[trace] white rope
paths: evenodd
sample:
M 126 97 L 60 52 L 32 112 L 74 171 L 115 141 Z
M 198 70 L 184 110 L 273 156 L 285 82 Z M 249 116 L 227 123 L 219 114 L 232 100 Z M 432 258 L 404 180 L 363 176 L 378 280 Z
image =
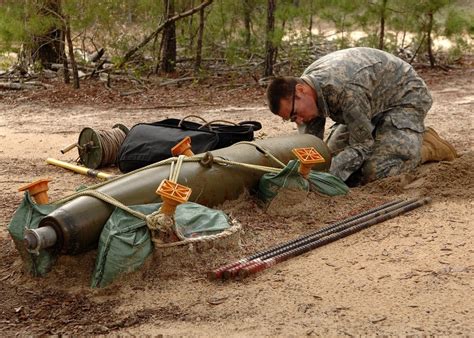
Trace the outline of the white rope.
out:
M 222 165 L 233 165 L 251 169 L 262 171 L 266 172 L 277 173 L 281 172 L 281 169 L 273 167 L 264 166 L 239 162 L 231 161 L 232 160 L 227 160 L 223 158 L 214 158 L 214 162 L 215 162 Z
M 172 161 L 170 165 L 170 168 L 169 179 L 171 182 L 173 174 L 174 170 L 174 167 L 175 161 Z
M 147 215 L 145 220 L 148 228 L 151 230 L 158 230 L 165 233 L 170 233 L 174 224 L 174 217 L 170 216 L 167 215 L 161 212 L 161 207 L 160 209 L 148 215 Z
M 230 236 L 241 230 L 242 226 L 239 222 L 235 220 L 231 220 L 231 227 L 219 233 L 214 235 L 202 236 L 194 238 L 186 238 L 178 233 L 178 235 L 182 240 L 177 242 L 165 243 L 160 242 L 158 239 L 152 238 L 153 243 L 156 248 L 167 248 L 171 247 L 182 246 L 194 243 L 205 242 L 209 242 L 213 241 Z
M 182 165 L 183 162 L 186 157 L 185 155 L 179 155 L 177 159 L 175 167 L 171 176 L 171 177 L 170 181 L 176 183 L 178 179 L 179 175 Z
M 104 185 L 122 178 L 148 169 L 170 164 L 170 180 L 173 176 L 174 169 L 177 159 L 175 156 L 167 159 L 157 162 L 141 168 L 125 174 L 119 175 L 111 179 L 91 186 L 80 192 L 75 193 L 50 203 L 53 204 L 62 204 L 82 195 L 86 195 L 84 191 L 96 191 L 95 189 L 102 187 Z M 233 165 L 260 171 L 276 173 L 280 172 L 280 169 L 274 167 L 270 167 L 258 165 L 232 161 L 220 158 L 215 158 L 214 161 L 219 164 L 224 165 Z M 246 144 L 254 146 L 283 168 L 286 165 L 267 150 L 254 142 L 243 141 L 235 144 Z M 182 162 L 199 162 L 207 155 L 205 154 L 188 157 L 183 156 Z
M 169 177 L 171 181 L 174 176 L 179 176 L 179 170 L 177 175 L 173 175 L 176 171 L 175 167 L 176 157 L 173 157 L 136 170 L 132 172 L 115 177 L 110 180 L 93 185 L 79 192 L 74 193 L 70 195 L 52 202 L 50 204 L 62 204 L 83 195 L 94 195 L 91 193 L 86 193 L 94 191 L 99 192 L 96 189 L 104 185 L 127 176 L 133 173 L 139 172 L 147 169 L 170 164 L 170 173 Z M 214 158 L 213 161 L 221 165 L 233 165 L 260 171 L 275 173 L 279 173 L 282 170 L 278 168 L 245 163 L 228 160 L 221 158 Z M 183 157 L 181 162 L 199 162 L 204 158 L 205 154 L 201 155 L 202 156 Z M 111 197 L 107 195 L 103 194 L 105 196 Z M 113 203 L 109 204 L 117 205 Z
M 105 184 L 115 180 L 143 170 L 168 164 L 170 164 L 170 170 L 169 179 L 173 182 L 177 182 L 183 162 L 195 162 L 200 161 L 207 155 L 203 154 L 204 155 L 188 157 L 182 155 L 164 160 L 123 175 L 119 176 L 108 181 L 97 184 L 86 189 L 54 202 L 55 203 L 63 203 L 80 196 L 92 196 L 117 207 L 145 221 L 148 227 L 153 230 L 158 229 L 165 229 L 169 228 L 169 221 L 174 219 L 163 219 L 163 217 L 157 215 L 158 211 L 149 215 L 145 215 L 132 209 L 110 196 L 96 190 L 95 189 Z M 181 241 L 169 243 L 162 243 L 157 239 L 152 237 L 155 246 L 162 248 L 189 244 L 199 242 L 211 241 L 231 235 L 241 229 L 241 225 L 237 222 L 233 220 L 233 225 L 228 229 L 216 235 L 203 236 L 196 238 L 185 238 L 181 235 Z M 213 158 L 214 162 L 221 165 L 232 165 L 267 172 L 278 173 L 282 170 L 277 168 L 228 160 L 221 158 Z M 248 144 L 254 146 L 279 165 L 283 167 L 286 166 L 267 150 L 260 146 L 252 142 L 243 141 L 236 144 Z
M 91 191 L 110 183 L 123 178 L 137 173 L 143 171 L 153 168 L 158 167 L 172 163 L 177 159 L 174 157 L 172 157 L 149 165 L 138 169 L 128 173 L 116 176 L 106 181 L 100 182 L 94 185 L 90 186 L 83 190 L 72 194 L 63 198 L 51 202 L 51 204 L 61 204 L 69 201 L 77 197 L 84 191 Z M 200 157 L 196 157 L 192 157 L 186 158 L 186 162 L 198 162 L 202 159 Z
M 99 191 L 93 190 L 83 190 L 73 195 L 77 197 L 82 196 L 91 196 L 101 200 L 117 207 L 127 212 L 140 219 L 145 220 L 146 220 L 146 215 L 140 212 L 134 210 L 125 205 L 114 198 L 110 196 Z
M 147 226 L 151 230 L 159 230 L 163 228 L 165 229 L 170 226 L 169 221 L 166 217 L 162 219 L 163 214 L 159 214 L 158 211 L 148 215 L 142 213 L 134 210 L 123 204 L 110 196 L 95 190 L 87 190 L 76 193 L 76 196 L 92 196 L 119 208 L 146 222 Z M 208 242 L 229 236 L 241 230 L 241 225 L 235 220 L 231 220 L 231 227 L 215 235 L 202 236 L 194 238 L 187 238 L 178 232 L 177 235 L 182 240 L 178 242 L 164 243 L 161 242 L 152 236 L 152 241 L 156 247 L 163 248 L 191 244 L 189 243 Z
M 286 165 L 276 157 L 269 151 L 265 148 L 259 145 L 252 141 L 242 141 L 235 144 L 246 144 L 254 146 L 256 148 L 262 152 L 271 159 L 278 164 L 279 164 L 283 169 Z

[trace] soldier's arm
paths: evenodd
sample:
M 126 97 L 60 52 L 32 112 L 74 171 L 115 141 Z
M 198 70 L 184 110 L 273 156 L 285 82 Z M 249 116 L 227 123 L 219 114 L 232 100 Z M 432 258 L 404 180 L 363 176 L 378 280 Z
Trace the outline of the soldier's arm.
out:
M 330 172 L 344 180 L 361 167 L 363 163 L 371 153 L 374 142 L 372 135 L 374 127 L 371 122 L 369 117 L 370 107 L 370 103 L 364 91 L 356 88 L 346 90 L 340 100 L 342 115 L 349 132 L 349 146 L 339 153 L 334 157 L 331 165 Z

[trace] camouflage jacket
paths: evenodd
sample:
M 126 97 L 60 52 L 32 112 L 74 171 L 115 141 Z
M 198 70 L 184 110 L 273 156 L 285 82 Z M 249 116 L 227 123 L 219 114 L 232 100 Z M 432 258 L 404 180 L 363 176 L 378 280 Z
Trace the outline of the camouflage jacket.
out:
M 317 105 L 321 118 L 310 122 L 306 128 L 306 132 L 321 137 L 324 131 L 324 118 L 329 117 L 336 122 L 348 125 L 350 139 L 350 146 L 334 157 L 330 172 L 345 180 L 369 157 L 374 141 L 373 132 L 377 125 L 377 119 L 386 114 L 390 114 L 393 124 L 398 128 L 407 128 L 420 132 L 424 131 L 424 118 L 432 103 L 432 99 L 424 82 L 409 64 L 391 54 L 372 48 L 359 47 L 336 51 L 317 60 L 306 69 L 301 77 L 305 82 L 314 88 L 317 94 Z

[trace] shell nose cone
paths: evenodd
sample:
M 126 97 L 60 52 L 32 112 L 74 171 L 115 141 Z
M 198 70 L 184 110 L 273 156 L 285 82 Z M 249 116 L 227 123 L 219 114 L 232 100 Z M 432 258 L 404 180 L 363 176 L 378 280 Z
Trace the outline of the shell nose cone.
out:
M 28 251 L 34 253 L 38 254 L 39 250 L 51 247 L 55 245 L 57 240 L 57 235 L 54 229 L 50 226 L 45 226 L 35 229 L 29 229 L 25 230 L 24 237 L 24 244 Z
M 24 243 L 27 250 L 34 250 L 37 248 L 38 244 L 38 239 L 33 232 L 29 231 L 26 231 L 24 235 Z

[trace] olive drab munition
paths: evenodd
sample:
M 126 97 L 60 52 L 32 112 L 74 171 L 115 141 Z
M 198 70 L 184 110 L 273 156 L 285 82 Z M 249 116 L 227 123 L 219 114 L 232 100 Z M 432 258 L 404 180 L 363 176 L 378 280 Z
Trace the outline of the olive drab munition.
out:
M 259 140 L 252 143 L 248 142 L 237 143 L 229 147 L 210 152 L 205 155 L 196 155 L 183 163 L 178 181 L 193 190 L 189 200 L 207 206 L 214 206 L 227 200 L 235 199 L 245 190 L 256 186 L 264 172 L 249 167 L 233 165 L 232 163 L 243 163 L 277 168 L 293 159 L 292 148 L 314 147 L 326 161 L 314 164 L 313 170 L 327 171 L 331 162 L 329 150 L 323 141 L 312 135 L 292 135 L 282 137 Z M 93 196 L 79 196 L 64 204 L 49 214 L 40 221 L 38 229 L 31 230 L 25 238 L 25 243 L 28 249 L 37 251 L 44 248 L 34 246 L 40 243 L 45 243 L 54 250 L 66 254 L 76 254 L 96 247 L 103 226 L 114 209 L 114 206 Z M 169 176 L 171 163 L 164 165 L 152 165 L 107 181 L 94 190 L 108 196 L 126 205 L 135 205 L 159 202 L 160 198 L 155 192 L 160 183 Z M 229 160 L 227 165 L 212 163 L 212 158 Z M 205 158 L 206 164 L 200 163 Z M 275 161 L 270 154 L 280 162 Z M 41 237 L 47 235 L 47 240 Z

